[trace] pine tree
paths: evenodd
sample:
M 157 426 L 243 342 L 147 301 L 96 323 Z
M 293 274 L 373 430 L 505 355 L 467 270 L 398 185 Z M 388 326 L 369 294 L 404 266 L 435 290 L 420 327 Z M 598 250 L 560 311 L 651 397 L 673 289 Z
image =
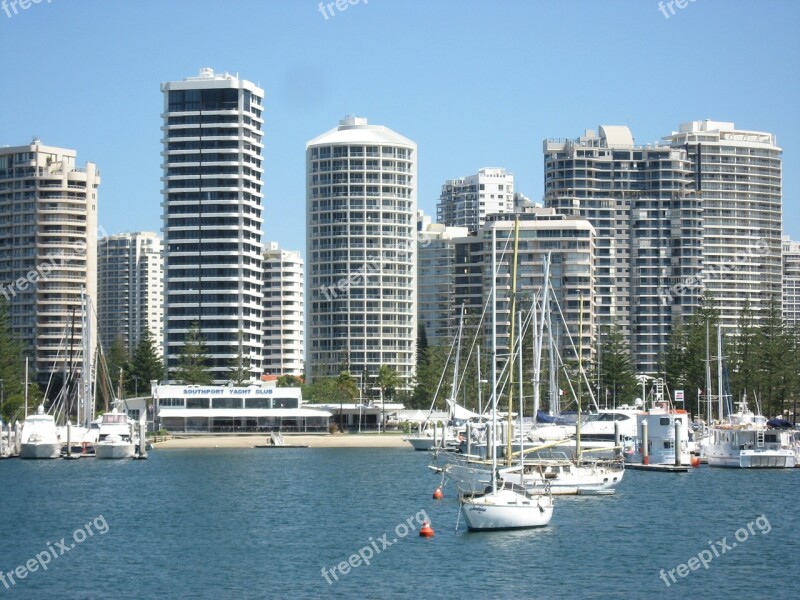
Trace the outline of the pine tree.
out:
M 208 368 L 209 359 L 205 345 L 200 332 L 198 323 L 194 322 L 187 333 L 183 348 L 179 356 L 177 368 L 175 372 L 175 380 L 186 385 L 210 385 L 213 381 L 212 375 Z
M 600 343 L 602 350 L 602 358 L 600 364 L 601 398 L 597 399 L 598 403 L 606 404 L 606 397 L 612 404 L 629 404 L 638 393 L 639 387 L 632 364 L 630 349 L 619 327 L 613 326 L 600 332 Z
M 161 381 L 164 374 L 164 366 L 159 352 L 148 328 L 142 332 L 141 337 L 134 350 L 133 356 L 129 363 L 127 386 L 129 391 L 140 395 L 148 392 L 151 379 Z
M 10 325 L 8 303 L 4 298 L 0 298 L 0 380 L 2 380 L 2 417 L 9 422 L 24 404 L 25 388 L 25 349 L 22 343 L 13 335 Z M 30 383 L 28 390 L 29 406 L 35 405 L 41 397 L 40 390 L 36 384 Z
M 250 381 L 250 374 L 249 370 L 250 362 L 249 358 L 244 354 L 243 339 L 243 332 L 239 331 L 237 336 L 238 344 L 237 356 L 233 359 L 231 369 L 230 367 L 231 375 L 230 381 L 236 386 L 239 387 L 247 385 Z

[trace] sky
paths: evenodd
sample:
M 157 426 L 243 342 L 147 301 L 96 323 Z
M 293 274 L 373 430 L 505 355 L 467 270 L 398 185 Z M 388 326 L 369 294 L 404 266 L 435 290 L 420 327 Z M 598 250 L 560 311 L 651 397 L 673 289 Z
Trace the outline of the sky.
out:
M 737 128 L 775 133 L 783 150 L 784 232 L 800 240 L 800 78 L 796 75 L 800 56 L 800 1 L 682 0 L 661 3 L 655 0 L 339 0 L 321 8 L 319 0 L 15 0 L 0 0 L 0 49 L 4 57 L 0 97 L 0 145 L 25 145 L 37 136 L 45 144 L 77 149 L 79 163 L 96 162 L 101 172 L 98 222 L 103 232 L 161 231 L 161 83 L 196 75 L 203 66 L 240 75 L 264 88 L 264 240 L 305 252 L 305 143 L 353 113 L 413 139 L 418 145 L 418 206 L 433 216 L 442 183 L 487 167 L 504 167 L 515 176 L 516 189 L 537 202 L 543 195 L 542 141 L 547 138 L 575 138 L 600 125 L 629 125 L 637 144 L 654 143 L 689 120 L 735 121 Z

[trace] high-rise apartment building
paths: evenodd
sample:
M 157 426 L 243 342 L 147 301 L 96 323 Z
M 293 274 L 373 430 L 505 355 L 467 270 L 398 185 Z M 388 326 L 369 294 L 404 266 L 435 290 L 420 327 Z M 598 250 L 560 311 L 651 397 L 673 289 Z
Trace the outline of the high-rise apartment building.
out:
M 448 344 L 456 332 L 458 321 L 458 308 L 454 304 L 456 265 L 455 255 L 456 249 L 455 238 L 467 237 L 469 230 L 465 227 L 450 227 L 439 223 L 433 224 L 430 217 L 418 211 L 417 225 L 419 242 L 417 263 L 418 285 L 418 324 L 424 328 L 428 345 Z
M 366 386 L 382 364 L 393 368 L 402 380 L 401 388 L 410 386 L 414 370 L 417 322 L 416 227 L 417 193 L 417 148 L 414 142 L 383 126 L 370 125 L 365 118 L 349 117 L 340 121 L 339 126 L 308 142 L 306 149 L 307 173 L 307 310 L 308 316 L 306 373 L 309 377 L 334 376 L 347 369 Z
M 738 327 L 739 315 L 747 302 L 751 306 L 755 325 L 763 318 L 770 300 L 780 302 L 781 292 L 782 178 L 782 153 L 774 134 L 736 129 L 734 123 L 706 120 L 682 123 L 678 131 L 664 137 L 664 143 L 688 153 L 703 213 L 702 249 L 704 285 L 719 311 L 722 326 L 731 329 Z
M 782 286 L 782 307 L 784 323 L 793 328 L 800 327 L 800 242 L 790 240 L 788 236 L 784 236 L 782 244 L 782 271 L 783 275 Z
M 553 328 L 557 334 L 555 340 L 565 360 L 576 358 L 566 333 L 571 334 L 576 350 L 580 344 L 580 300 L 583 295 L 583 335 L 584 357 L 588 359 L 591 355 L 592 333 L 595 321 L 595 229 L 587 220 L 559 214 L 554 209 L 534 208 L 523 214 L 492 215 L 476 235 L 456 239 L 457 255 L 457 278 L 462 277 L 451 302 L 465 308 L 465 313 L 473 319 L 482 319 L 484 332 L 488 335 L 491 325 L 492 259 L 492 232 L 496 238 L 498 347 L 508 348 L 511 279 L 514 250 L 515 219 L 519 220 L 517 268 L 517 309 L 530 312 L 533 295 L 540 293 L 544 282 L 544 258 L 550 253 L 550 287 L 558 305 L 551 303 Z M 566 323 L 561 323 L 558 314 L 559 306 Z
M 96 300 L 97 238 L 97 210 L 100 175 L 96 165 L 90 162 L 83 167 L 77 167 L 76 151 L 43 145 L 37 138 L 29 145 L 0 148 L 0 296 L 9 301 L 11 329 L 34 354 L 31 366 L 40 382 L 46 382 L 51 372 L 63 372 L 68 356 L 68 338 L 73 337 L 79 347 L 82 333 L 81 316 L 82 294 Z
M 303 376 L 304 370 L 304 275 L 303 261 L 299 252 L 283 250 L 274 242 L 270 242 L 265 246 L 263 268 L 264 268 L 263 303 L 264 335 L 263 340 L 264 348 L 263 369 L 266 374 Z
M 483 168 L 473 175 L 446 181 L 442 188 L 437 208 L 437 222 L 449 226 L 465 227 L 472 232 L 477 231 L 486 221 L 487 215 L 510 213 L 514 212 L 514 176 L 502 168 Z
M 98 240 L 98 293 L 97 306 L 99 337 L 105 351 L 109 350 L 116 339 L 121 339 L 128 351 L 132 354 L 144 331 L 148 330 L 153 341 L 159 349 L 163 347 L 163 261 L 161 240 L 157 234 L 152 232 L 119 233 Z
M 163 226 L 165 277 L 164 354 L 169 377 L 173 377 L 186 336 L 193 324 L 198 326 L 210 355 L 210 369 L 216 382 L 222 383 L 231 380 L 231 368 L 241 349 L 251 378 L 256 379 L 262 374 L 262 258 L 261 254 L 262 200 L 262 110 L 263 90 L 252 83 L 229 74 L 217 74 L 211 69 L 201 69 L 199 76 L 162 84 L 163 99 Z
M 625 126 L 601 126 L 598 133 L 591 131 L 575 140 L 551 139 L 544 141 L 545 185 L 545 204 L 560 213 L 587 219 L 595 226 L 597 236 L 595 308 L 598 328 L 618 327 L 629 342 L 636 368 L 642 372 L 655 373 L 675 319 L 687 319 L 698 305 L 703 291 L 702 270 L 702 207 L 695 191 L 693 170 L 686 150 L 665 144 L 644 146 L 635 145 L 631 131 Z

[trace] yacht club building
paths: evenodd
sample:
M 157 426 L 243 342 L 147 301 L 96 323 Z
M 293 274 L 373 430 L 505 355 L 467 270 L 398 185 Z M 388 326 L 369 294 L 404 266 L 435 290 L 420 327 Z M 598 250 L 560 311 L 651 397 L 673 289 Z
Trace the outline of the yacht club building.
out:
M 156 385 L 151 389 L 159 428 L 175 433 L 252 433 L 277 431 L 284 432 L 327 432 L 331 415 L 328 411 L 309 408 L 302 405 L 302 393 L 300 388 L 256 386 L 247 387 L 180 385 Z

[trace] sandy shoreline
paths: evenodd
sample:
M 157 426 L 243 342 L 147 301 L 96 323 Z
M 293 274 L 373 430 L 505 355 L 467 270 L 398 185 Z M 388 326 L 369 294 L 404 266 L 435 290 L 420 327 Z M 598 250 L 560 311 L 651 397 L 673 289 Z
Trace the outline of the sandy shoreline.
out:
M 335 434 L 331 435 L 284 435 L 285 445 L 306 445 L 312 448 L 404 448 L 412 451 L 411 445 L 403 441 L 404 434 Z M 267 445 L 267 436 L 263 434 L 256 435 L 234 435 L 177 437 L 155 444 L 154 448 L 159 450 L 164 449 L 238 448 L 252 448 L 257 445 Z

